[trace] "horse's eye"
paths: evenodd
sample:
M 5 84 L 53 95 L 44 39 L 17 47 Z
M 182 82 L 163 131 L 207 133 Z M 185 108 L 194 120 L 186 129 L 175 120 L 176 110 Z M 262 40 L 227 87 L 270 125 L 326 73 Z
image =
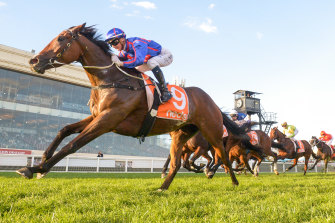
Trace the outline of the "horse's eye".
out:
M 59 38 L 58 36 L 58 41 L 60 42 L 64 40 L 65 39 L 64 36 L 60 36 Z

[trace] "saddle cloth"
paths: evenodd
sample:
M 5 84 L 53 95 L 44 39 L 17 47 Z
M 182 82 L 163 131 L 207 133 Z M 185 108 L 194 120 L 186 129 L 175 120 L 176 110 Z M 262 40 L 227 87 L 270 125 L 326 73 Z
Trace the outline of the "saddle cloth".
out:
M 305 152 L 304 144 L 303 144 L 301 140 L 297 140 L 298 143 L 300 148 L 298 149 L 297 153 L 301 153 Z M 295 146 L 296 148 L 296 145 Z
M 222 138 L 228 137 L 228 133 L 227 129 L 225 125 L 223 125 L 223 134 Z
M 161 118 L 168 119 L 183 121 L 183 122 L 187 121 L 189 113 L 189 104 L 188 97 L 184 89 L 178 86 L 174 85 L 170 85 L 168 84 L 167 86 L 169 91 L 172 93 L 173 97 L 168 101 L 158 107 L 157 116 L 157 118 Z M 155 87 L 157 87 L 147 75 L 142 73 L 142 77 L 144 78 L 146 86 L 145 86 L 147 98 L 148 108 L 149 111 L 152 106 L 153 102 L 153 95 Z
M 257 133 L 255 131 L 251 131 L 246 134 L 250 137 L 250 143 L 253 145 L 257 145 L 259 141 Z

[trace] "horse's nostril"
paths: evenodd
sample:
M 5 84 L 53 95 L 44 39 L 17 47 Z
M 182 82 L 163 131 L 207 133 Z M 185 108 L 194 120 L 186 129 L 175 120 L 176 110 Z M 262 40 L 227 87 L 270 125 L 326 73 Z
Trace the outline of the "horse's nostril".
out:
M 39 60 L 37 58 L 33 58 L 28 62 L 32 65 L 37 64 Z

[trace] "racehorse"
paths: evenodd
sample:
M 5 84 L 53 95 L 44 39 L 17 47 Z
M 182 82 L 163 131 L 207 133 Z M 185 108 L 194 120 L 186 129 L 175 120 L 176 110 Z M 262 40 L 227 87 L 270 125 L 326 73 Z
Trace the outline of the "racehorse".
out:
M 227 130 L 228 136 L 224 137 L 223 140 L 224 145 L 226 149 L 226 151 L 229 155 L 229 159 L 231 163 L 235 160 L 239 160 L 237 161 L 241 164 L 238 165 L 244 165 L 253 175 L 254 173 L 253 171 L 250 167 L 247 161 L 247 151 L 249 150 L 259 154 L 259 156 L 262 156 L 262 152 L 258 146 L 253 145 L 249 142 L 250 138 L 246 133 L 251 126 L 251 123 L 245 123 L 245 124 L 240 127 L 240 128 L 244 129 L 244 136 L 243 138 L 239 137 L 236 137 L 228 128 Z M 217 153 L 216 155 L 215 153 L 215 165 L 209 170 L 207 174 L 206 174 L 208 178 L 212 178 L 218 169 L 222 164 L 224 164 L 225 172 L 230 172 L 230 168 L 226 166 L 225 165 L 221 160 Z M 235 171 L 239 171 L 239 169 L 232 169 Z
M 196 160 L 201 156 L 203 156 L 207 161 L 206 167 L 205 167 L 205 173 L 208 172 L 209 168 L 214 164 L 212 156 L 213 157 L 215 157 L 215 153 L 213 148 L 204 138 L 200 132 L 187 141 L 183 147 L 183 152 L 182 156 L 183 162 L 183 167 L 188 170 L 193 172 L 200 173 L 204 172 L 203 170 L 200 170 L 204 167 L 202 166 L 198 166 L 195 164 L 195 160 Z M 164 165 L 162 171 L 161 176 L 163 179 L 166 175 L 166 173 L 170 160 L 170 155 L 169 155 Z M 210 156 L 209 156 L 208 152 L 211 152 L 212 157 Z M 192 154 L 193 152 L 193 156 L 190 158 Z
M 42 74 L 48 69 L 54 68 L 77 61 L 82 65 L 92 86 L 89 104 L 91 115 L 76 123 L 68 125 L 61 129 L 55 138 L 43 154 L 41 163 L 33 167 L 25 167 L 15 172 L 28 179 L 33 178 L 33 174 L 37 173 L 38 178 L 44 177 L 54 165 L 68 155 L 73 153 L 91 141 L 105 133 L 112 132 L 128 136 L 137 136 L 147 113 L 148 108 L 142 75 L 134 69 L 121 68 L 111 63 L 109 47 L 96 33 L 96 29 L 91 26 L 86 28 L 85 23 L 63 31 L 58 35 L 37 55 L 32 58 L 29 62 L 32 70 Z M 222 140 L 223 130 L 222 123 L 235 134 L 240 135 L 243 131 L 224 114 L 220 110 L 208 94 L 198 87 L 189 87 L 184 89 L 188 94 L 189 106 L 189 115 L 185 122 L 167 119 L 157 119 L 148 135 L 157 135 L 171 132 L 172 141 L 170 148 L 171 161 L 169 173 L 159 190 L 165 190 L 169 187 L 181 165 L 181 158 L 182 148 L 186 141 L 199 131 L 213 147 L 224 163 L 231 170 L 231 165 L 225 152 Z M 75 133 L 79 133 L 75 138 L 62 148 L 58 153 L 53 154 L 64 138 Z M 236 176 L 230 170 L 230 175 L 233 185 L 239 185 Z
M 304 157 L 305 159 L 304 171 L 304 175 L 306 174 L 308 166 L 308 162 L 310 157 L 313 153 L 311 146 L 306 140 L 301 140 L 302 143 L 304 147 L 305 152 L 300 152 L 296 151 L 295 143 L 289 138 L 286 138 L 285 134 L 280 131 L 279 131 L 277 127 L 275 127 L 271 129 L 270 134 L 270 139 L 272 140 L 276 140 L 284 147 L 286 151 L 282 150 L 278 150 L 277 160 L 286 158 L 289 159 L 294 159 L 293 164 L 289 167 L 287 168 L 285 172 L 291 169 L 298 164 L 297 163 L 297 162 L 300 157 Z
M 324 160 L 325 167 L 324 172 L 327 173 L 328 162 L 333 159 L 332 158 L 333 152 L 331 147 L 329 146 L 324 142 L 318 139 L 314 136 L 311 137 L 310 143 L 312 147 L 316 146 L 318 150 L 317 153 L 317 154 L 312 153 L 313 157 L 316 159 L 314 164 L 313 165 L 310 169 L 310 170 L 314 169 L 316 165 L 319 161 Z
M 260 130 L 253 130 L 254 134 L 256 134 L 256 136 L 258 140 L 255 145 L 256 146 L 258 147 L 261 152 L 260 154 L 258 151 L 250 150 L 248 154 L 246 155 L 240 152 L 239 148 L 234 147 L 234 148 L 230 150 L 229 155 L 229 159 L 231 160 L 235 158 L 239 157 L 240 161 L 240 165 L 244 165 L 248 164 L 248 160 L 252 157 L 257 159 L 257 162 L 253 166 L 254 176 L 258 176 L 258 168 L 265 157 L 272 157 L 273 160 L 274 172 L 277 176 L 279 173 L 277 170 L 277 154 L 272 151 L 271 148 L 273 145 L 269 136 L 264 132 Z

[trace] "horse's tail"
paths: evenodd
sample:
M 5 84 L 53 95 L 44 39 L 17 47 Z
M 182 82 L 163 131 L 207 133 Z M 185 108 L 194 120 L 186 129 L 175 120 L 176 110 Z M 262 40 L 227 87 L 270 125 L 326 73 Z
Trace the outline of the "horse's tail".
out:
M 225 126 L 228 130 L 232 132 L 232 134 L 239 136 L 243 136 L 246 133 L 244 125 L 241 127 L 238 126 L 235 122 L 228 118 L 226 114 L 225 114 L 221 111 L 222 116 L 223 120 L 223 125 L 225 125 Z
M 247 149 L 252 150 L 258 153 L 261 157 L 263 156 L 263 152 L 261 147 L 256 145 L 252 145 L 249 140 L 250 139 L 243 139 L 241 142 L 242 146 Z
M 277 143 L 273 141 L 271 143 L 271 147 L 279 149 L 287 153 L 289 152 L 287 150 L 282 144 L 278 143 Z

